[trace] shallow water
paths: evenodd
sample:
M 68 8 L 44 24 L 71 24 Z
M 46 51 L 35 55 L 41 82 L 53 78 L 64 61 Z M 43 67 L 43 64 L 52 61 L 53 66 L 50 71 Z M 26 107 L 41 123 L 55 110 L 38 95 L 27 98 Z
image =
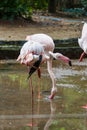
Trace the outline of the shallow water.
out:
M 87 128 L 87 109 L 83 108 L 83 106 L 86 106 L 87 102 L 87 59 L 86 59 L 81 63 L 79 63 L 78 60 L 72 60 L 73 66 L 71 67 L 65 64 L 56 62 L 57 61 L 53 61 L 53 70 L 57 79 L 57 83 L 58 91 L 54 99 L 49 101 L 48 96 L 50 95 L 51 85 L 51 81 L 49 76 L 47 72 L 46 65 L 45 65 L 41 67 L 42 75 L 41 79 L 38 78 L 37 73 L 33 74 L 31 79 L 29 81 L 27 80 L 28 72 L 26 67 L 22 65 L 18 64 L 17 65 L 15 61 L 0 61 L 0 130 L 86 130 Z

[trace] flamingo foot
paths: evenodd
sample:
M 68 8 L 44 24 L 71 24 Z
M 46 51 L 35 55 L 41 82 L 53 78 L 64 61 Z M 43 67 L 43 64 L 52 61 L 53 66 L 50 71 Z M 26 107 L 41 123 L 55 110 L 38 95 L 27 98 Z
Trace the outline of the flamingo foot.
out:
M 55 95 L 56 94 L 51 94 L 49 97 L 49 99 L 53 99 Z

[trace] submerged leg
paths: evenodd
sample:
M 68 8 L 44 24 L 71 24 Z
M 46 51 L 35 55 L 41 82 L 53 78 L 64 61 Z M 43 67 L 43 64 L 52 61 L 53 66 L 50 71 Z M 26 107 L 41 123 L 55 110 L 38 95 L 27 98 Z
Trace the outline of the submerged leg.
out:
M 51 99 L 53 99 L 57 91 L 56 84 L 56 79 L 54 74 L 52 70 L 52 60 L 48 60 L 50 61 L 47 61 L 47 66 L 48 72 L 52 81 L 52 86 L 51 95 L 48 97 Z

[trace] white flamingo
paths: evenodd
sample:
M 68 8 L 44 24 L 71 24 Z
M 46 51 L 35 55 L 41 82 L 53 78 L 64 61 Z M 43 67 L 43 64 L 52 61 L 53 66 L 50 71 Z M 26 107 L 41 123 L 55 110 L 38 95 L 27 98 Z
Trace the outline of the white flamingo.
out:
M 86 53 L 87 55 L 87 23 L 84 23 L 83 27 L 82 32 L 81 38 L 78 38 L 78 42 L 80 47 L 81 47 L 83 51 L 80 57 L 79 61 L 83 61 L 82 60 L 85 55 Z
M 21 63 L 26 65 L 29 66 L 30 70 L 29 71 L 29 77 L 31 76 L 34 71 L 38 70 L 39 73 L 38 73 L 40 77 L 40 71 L 39 66 L 46 61 L 47 62 L 47 66 L 48 72 L 52 81 L 52 86 L 51 95 L 49 96 L 50 100 L 51 98 L 52 100 L 55 95 L 57 91 L 56 84 L 56 79 L 54 74 L 52 70 L 52 62 L 53 58 L 62 60 L 66 63 L 68 63 L 71 67 L 71 60 L 67 57 L 63 55 L 60 53 L 53 53 L 55 46 L 55 45 L 52 38 L 49 36 L 45 34 L 32 34 L 34 35 L 30 35 L 26 37 L 27 42 L 25 43 L 21 49 L 20 54 L 18 57 L 17 61 L 20 61 Z

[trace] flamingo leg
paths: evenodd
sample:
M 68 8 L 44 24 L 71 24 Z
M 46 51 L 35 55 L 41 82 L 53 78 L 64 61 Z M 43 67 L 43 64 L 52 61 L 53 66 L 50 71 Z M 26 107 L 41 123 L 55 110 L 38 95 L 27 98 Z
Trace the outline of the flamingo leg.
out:
M 38 76 L 40 79 L 41 77 L 41 73 L 40 66 L 37 70 Z
M 48 97 L 51 99 L 53 99 L 57 91 L 56 84 L 56 79 L 54 74 L 52 70 L 52 60 L 51 58 L 48 62 L 47 60 L 47 66 L 48 72 L 52 81 L 52 86 L 51 95 Z
M 81 62 L 82 61 L 84 56 L 85 56 L 85 52 L 83 52 L 80 57 L 79 61 Z

